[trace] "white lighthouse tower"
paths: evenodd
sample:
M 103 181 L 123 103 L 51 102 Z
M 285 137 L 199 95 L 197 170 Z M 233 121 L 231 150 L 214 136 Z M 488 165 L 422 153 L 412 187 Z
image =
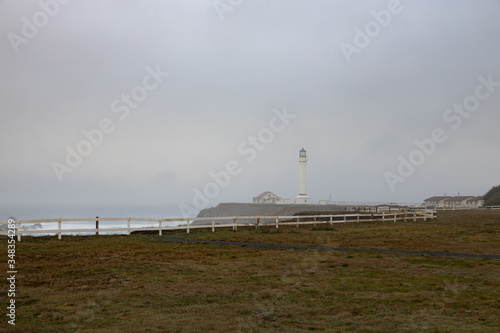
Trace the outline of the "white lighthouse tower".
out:
M 306 174 L 307 158 L 306 151 L 303 147 L 299 153 L 299 194 L 296 198 L 295 201 L 296 204 L 309 204 L 311 203 L 310 198 L 306 193 L 307 193 L 306 181 Z

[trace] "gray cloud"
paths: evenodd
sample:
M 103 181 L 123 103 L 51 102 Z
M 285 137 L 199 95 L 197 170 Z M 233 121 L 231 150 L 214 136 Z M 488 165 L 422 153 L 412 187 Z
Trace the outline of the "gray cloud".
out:
M 211 1 L 184 2 L 180 1 L 74 1 L 60 7 L 59 12 L 15 53 L 7 35 L 12 32 L 22 36 L 23 16 L 30 20 L 41 9 L 37 1 L 0 1 L 0 150 L 3 162 L 0 166 L 0 203 L 139 203 L 175 204 L 192 201 L 193 191 L 211 181 L 209 172 L 223 170 L 230 159 L 239 161 L 243 170 L 209 203 L 214 205 L 221 201 L 247 201 L 266 189 L 285 197 L 294 197 L 298 190 L 297 151 L 304 146 L 309 152 L 308 190 L 313 200 L 326 199 L 331 192 L 334 200 L 419 202 L 426 197 L 443 193 L 482 194 L 498 182 L 498 113 L 500 88 L 454 131 L 443 119 L 444 111 L 473 93 L 480 75 L 500 82 L 499 1 L 401 1 L 402 10 L 348 64 L 339 46 L 343 42 L 353 44 L 355 26 L 362 28 L 373 19 L 370 12 L 387 8 L 388 1 L 244 1 L 220 21 Z M 435 127 L 445 129 L 449 138 L 392 193 L 384 178 L 384 171 L 396 172 L 399 156 L 407 157 L 416 148 L 414 141 L 426 139 Z M 103 118 L 110 118 L 116 127 L 60 184 L 50 163 L 64 162 L 67 146 L 74 147 L 85 138 L 81 131 L 95 129 Z M 240 144 L 269 125 L 273 108 L 284 108 L 297 117 L 249 163 L 237 149 Z M 149 65 L 170 73 L 124 121 L 111 109 L 112 102 L 141 83 Z

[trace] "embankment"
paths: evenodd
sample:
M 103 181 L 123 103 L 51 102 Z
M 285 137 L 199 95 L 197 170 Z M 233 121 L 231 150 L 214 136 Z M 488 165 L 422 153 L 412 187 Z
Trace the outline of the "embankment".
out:
M 221 203 L 215 207 L 204 209 L 199 213 L 197 217 L 218 217 L 241 216 L 292 216 L 297 213 L 302 212 L 319 212 L 340 211 L 345 209 L 345 206 L 331 205 L 322 205 L 278 204 L 267 204 L 245 203 Z M 194 221 L 194 225 L 199 224 L 212 223 L 208 221 Z M 224 220 L 226 221 L 215 221 L 218 223 L 229 223 L 233 221 Z M 249 221 L 240 221 L 244 223 Z

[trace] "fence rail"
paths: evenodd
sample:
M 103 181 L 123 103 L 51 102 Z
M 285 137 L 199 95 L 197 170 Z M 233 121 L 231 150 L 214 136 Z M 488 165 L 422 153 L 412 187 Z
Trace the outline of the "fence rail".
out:
M 431 208 L 435 209 L 433 210 L 440 211 L 451 211 L 470 210 L 500 210 L 500 206 L 481 206 L 477 207 L 459 206 L 436 206 Z
M 240 227 L 275 227 L 291 225 L 299 226 L 303 225 L 330 224 L 339 223 L 389 221 L 395 222 L 402 221 L 433 220 L 436 216 L 436 210 L 414 210 L 412 211 L 386 212 L 367 214 L 317 215 L 287 216 L 242 216 L 220 217 L 182 218 L 167 218 L 163 219 L 122 217 L 90 218 L 68 218 L 46 219 L 20 220 L 15 221 L 15 234 L 20 242 L 22 235 L 49 234 L 56 234 L 60 240 L 63 234 L 86 233 L 92 234 L 124 232 L 129 235 L 132 231 L 157 231 L 161 236 L 163 231 L 178 230 L 186 230 L 187 234 L 192 229 L 210 229 L 214 233 L 216 228 L 231 228 L 236 231 Z M 93 222 L 97 222 L 95 228 L 83 228 L 63 229 L 61 224 L 75 222 Z M 100 222 L 119 222 L 126 222 L 127 227 L 118 227 L 104 228 L 100 227 Z M 52 223 L 57 224 L 57 228 L 41 229 L 36 229 L 32 226 L 38 223 Z M 156 222 L 156 226 L 141 227 L 131 226 L 131 222 Z M 185 222 L 185 224 L 174 226 L 166 226 L 164 222 Z M 2 230 L 0 235 L 9 235 L 9 230 Z M 0 226 L 9 224 L 8 220 L 0 221 Z

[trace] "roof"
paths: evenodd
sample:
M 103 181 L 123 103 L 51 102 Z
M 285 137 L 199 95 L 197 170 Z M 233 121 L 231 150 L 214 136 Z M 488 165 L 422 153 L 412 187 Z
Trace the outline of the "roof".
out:
M 446 200 L 459 201 L 463 201 L 465 200 L 475 198 L 472 196 L 457 196 L 453 197 L 450 197 Z
M 260 199 L 269 194 L 271 194 L 277 198 L 279 197 L 273 193 L 269 191 L 266 191 L 262 193 L 256 197 L 252 198 L 255 200 L 256 200 Z
M 471 200 L 469 199 L 476 200 L 483 200 L 483 197 L 481 196 L 473 197 L 475 196 L 453 196 L 455 197 L 449 196 L 435 196 L 424 200 L 424 202 L 429 201 L 440 201 L 445 200 L 458 201 Z
M 435 196 L 424 200 L 424 202 L 427 201 L 438 201 L 445 200 L 451 198 L 450 196 Z

